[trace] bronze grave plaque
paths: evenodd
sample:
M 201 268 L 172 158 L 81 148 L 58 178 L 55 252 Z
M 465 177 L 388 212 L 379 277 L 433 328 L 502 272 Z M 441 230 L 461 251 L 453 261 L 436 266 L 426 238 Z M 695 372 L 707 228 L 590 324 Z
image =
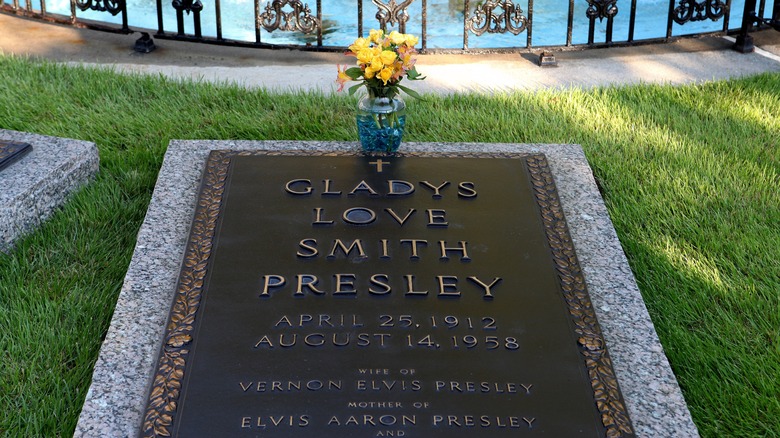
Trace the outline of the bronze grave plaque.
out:
M 31 145 L 27 143 L 3 140 L 0 140 L 0 170 L 1 170 L 9 166 L 14 162 L 20 159 L 32 149 Z
M 550 170 L 543 155 L 428 156 L 421 154 L 377 157 L 317 152 L 276 154 L 265 152 L 213 151 L 208 159 L 190 236 L 140 436 L 234 437 L 603 437 L 634 436 L 568 231 Z

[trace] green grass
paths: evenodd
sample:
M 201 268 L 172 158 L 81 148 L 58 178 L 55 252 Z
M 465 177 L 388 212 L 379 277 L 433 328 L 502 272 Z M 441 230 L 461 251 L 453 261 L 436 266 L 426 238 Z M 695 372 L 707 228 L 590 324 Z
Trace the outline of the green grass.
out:
M 696 423 L 704 437 L 780 437 L 780 74 L 768 74 L 744 79 L 680 87 L 648 85 L 594 90 L 431 97 L 409 102 L 408 141 L 578 143 L 584 147 L 667 354 L 682 387 Z M 33 234 L 19 242 L 15 251 L 0 258 L 0 436 L 70 436 L 73 432 L 97 356 L 169 139 L 240 139 L 355 140 L 354 100 L 341 94 L 329 97 L 318 93 L 274 94 L 228 86 L 176 82 L 159 77 L 130 77 L 107 72 L 63 67 L 0 56 L 0 128 L 95 141 L 100 149 L 100 175 Z

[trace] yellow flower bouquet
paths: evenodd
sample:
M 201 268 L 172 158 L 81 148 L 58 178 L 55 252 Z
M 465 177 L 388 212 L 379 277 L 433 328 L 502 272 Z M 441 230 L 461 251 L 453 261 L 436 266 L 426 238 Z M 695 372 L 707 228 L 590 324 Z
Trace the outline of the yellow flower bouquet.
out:
M 374 152 L 395 152 L 399 147 L 405 126 L 405 104 L 398 94 L 400 90 L 415 98 L 420 98 L 418 93 L 400 84 L 404 76 L 410 80 L 420 80 L 424 79 L 417 71 L 415 66 L 417 53 L 414 47 L 418 41 L 417 37 L 393 31 L 388 34 L 381 30 L 371 30 L 368 38 L 358 38 L 349 48 L 347 55 L 356 57 L 357 67 L 338 66 L 338 91 L 343 91 L 346 82 L 359 81 L 348 89 L 351 96 L 360 88 L 365 86 L 368 94 L 358 102 L 357 126 L 361 144 L 364 150 Z
M 424 79 L 417 71 L 415 66 L 417 50 L 413 47 L 418 43 L 418 38 L 410 34 L 404 34 L 394 31 L 387 34 L 382 30 L 371 30 L 368 38 L 357 38 L 351 46 L 346 54 L 357 58 L 357 67 L 338 66 L 338 75 L 339 91 L 343 90 L 345 84 L 350 81 L 361 81 L 348 89 L 351 96 L 364 84 L 369 94 L 375 97 L 382 97 L 393 98 L 398 95 L 399 89 L 416 98 L 420 97 L 416 92 L 399 84 L 405 75 L 410 80 L 420 80 Z

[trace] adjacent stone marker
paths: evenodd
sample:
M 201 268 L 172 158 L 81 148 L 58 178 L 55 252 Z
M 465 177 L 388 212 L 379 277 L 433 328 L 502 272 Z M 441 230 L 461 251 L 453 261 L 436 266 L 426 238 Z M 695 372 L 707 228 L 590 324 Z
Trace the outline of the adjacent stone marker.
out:
M 459 157 L 273 156 L 263 153 L 213 152 L 204 174 L 200 197 L 144 424 L 144 434 L 188 436 L 270 436 L 367 437 L 384 436 L 427 437 L 534 436 L 599 437 L 634 436 L 574 250 L 547 162 L 543 155 L 464 158 Z
M 92 179 L 98 171 L 99 163 L 97 146 L 91 142 L 0 129 L 0 167 L 4 167 L 0 172 L 0 251 L 7 252 L 12 248 L 17 239 L 36 228 L 65 202 L 68 196 Z M 11 161 L 3 162 L 4 157 Z

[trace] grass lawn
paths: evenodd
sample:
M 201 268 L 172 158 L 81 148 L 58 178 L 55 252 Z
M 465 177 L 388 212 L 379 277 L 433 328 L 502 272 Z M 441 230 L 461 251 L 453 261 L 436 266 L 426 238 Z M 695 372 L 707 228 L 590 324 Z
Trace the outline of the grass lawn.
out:
M 684 392 L 695 421 L 704 437 L 780 437 L 780 73 L 744 79 L 680 87 L 647 85 L 582 91 L 553 91 L 494 95 L 428 96 L 425 101 L 408 101 L 407 141 L 577 143 L 583 145 L 668 356 Z M 158 77 L 137 77 L 43 64 L 0 55 L 0 128 L 94 141 L 100 150 L 100 175 L 36 232 L 19 242 L 14 253 L 0 256 L 0 435 L 27 437 L 71 436 L 90 381 L 92 368 L 109 321 L 168 142 L 172 139 L 232 139 L 355 140 L 354 98 L 313 93 L 277 94 L 235 87 L 176 82 Z

